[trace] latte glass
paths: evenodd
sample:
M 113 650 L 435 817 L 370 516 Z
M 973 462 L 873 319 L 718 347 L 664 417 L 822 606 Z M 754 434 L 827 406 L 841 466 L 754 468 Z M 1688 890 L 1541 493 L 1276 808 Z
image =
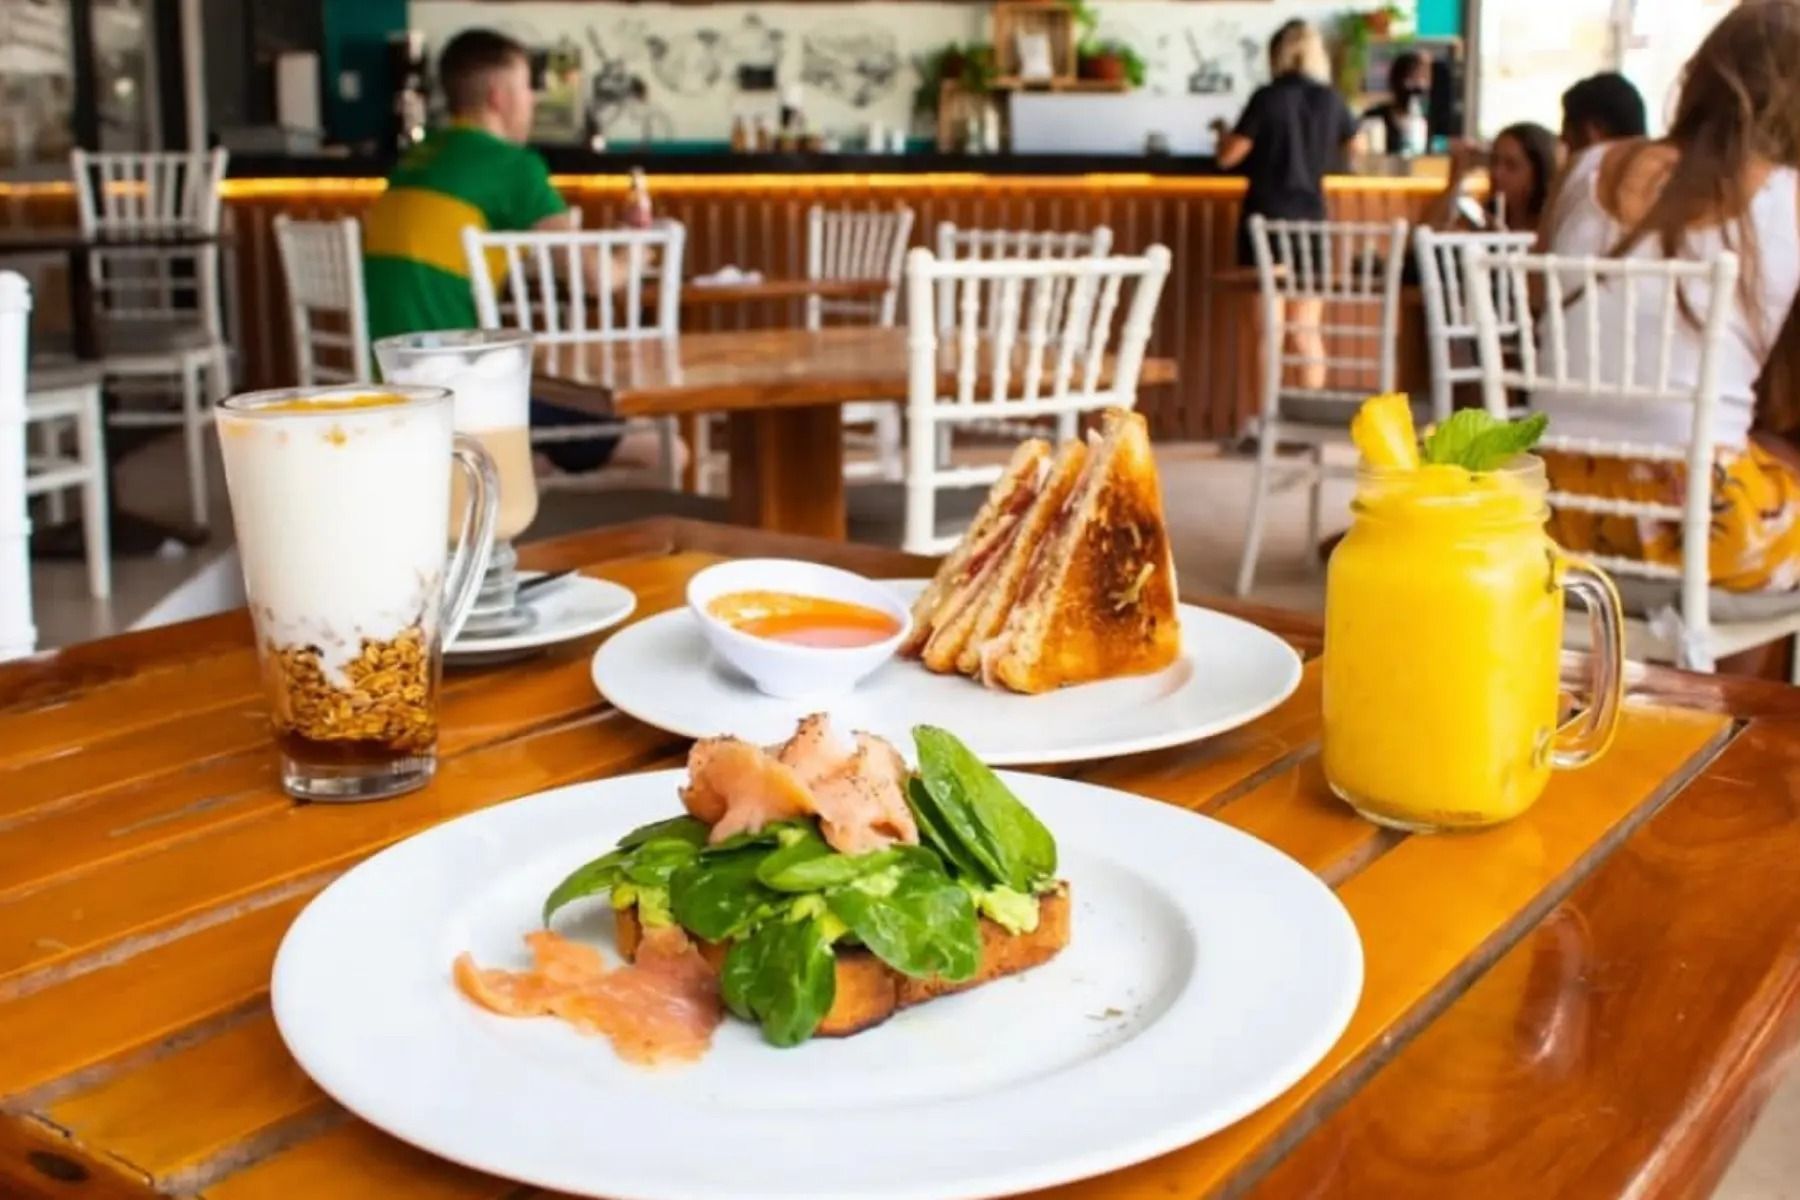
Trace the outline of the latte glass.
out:
M 499 512 L 488 572 L 464 631 L 471 635 L 498 636 L 520 632 L 534 623 L 534 611 L 518 602 L 516 562 L 512 541 L 526 530 L 537 513 L 538 495 L 529 436 L 529 399 L 532 363 L 530 334 L 511 330 L 463 330 L 409 334 L 382 339 L 373 346 L 384 378 L 394 383 L 448 388 L 454 395 L 455 431 L 480 443 L 495 462 L 499 480 Z
M 242 568 L 286 791 L 300 799 L 345 801 L 383 798 L 422 786 L 435 773 L 442 644 L 455 636 L 473 605 L 486 565 L 499 505 L 494 462 L 478 441 L 453 433 L 451 393 L 442 388 L 350 385 L 248 393 L 221 402 L 217 422 Z M 464 476 L 462 513 L 451 553 L 451 470 Z

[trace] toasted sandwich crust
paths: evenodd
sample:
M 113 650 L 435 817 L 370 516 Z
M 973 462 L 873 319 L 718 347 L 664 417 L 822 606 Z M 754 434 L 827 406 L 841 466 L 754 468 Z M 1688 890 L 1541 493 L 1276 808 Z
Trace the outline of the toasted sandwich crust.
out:
M 1141 415 L 1110 409 L 1105 418 L 1105 435 L 1057 528 L 1035 557 L 1024 588 L 1003 632 L 983 657 L 984 676 L 1020 693 L 1037 693 L 1074 683 L 1161 670 L 1177 658 L 1180 640 L 1176 580 L 1148 438 Z
M 1009 521 L 1015 524 L 1018 516 L 1029 507 L 1038 492 L 1043 471 L 1051 456 L 1050 444 L 1040 439 L 1031 439 L 1018 446 L 1001 477 L 994 483 L 964 537 L 940 565 L 934 577 L 914 603 L 912 613 L 913 629 L 899 651 L 905 657 L 918 657 L 935 632 L 951 614 L 943 611 L 945 604 L 967 580 L 977 553 L 992 553 L 996 539 L 1003 544 L 1010 539 Z
M 973 979 L 954 983 L 940 979 L 917 980 L 895 971 L 866 949 L 844 948 L 837 950 L 834 1002 L 814 1036 L 846 1037 L 877 1025 L 901 1009 L 1027 970 L 1050 960 L 1069 943 L 1071 906 L 1066 882 L 1040 898 L 1038 927 L 1029 934 L 1013 934 L 985 917 L 980 919 L 982 946 L 980 965 Z M 615 911 L 615 935 L 621 957 L 633 960 L 643 932 L 635 907 Z M 696 943 L 704 959 L 717 971 L 721 968 L 728 945 L 702 941 Z
M 1002 630 L 1019 597 L 1037 549 L 1058 520 L 1080 478 L 1088 456 L 1087 443 L 1077 440 L 1062 446 L 1032 508 L 1025 514 L 1011 546 L 980 594 L 980 599 L 953 665 L 956 670 L 970 676 L 979 676 L 983 646 Z

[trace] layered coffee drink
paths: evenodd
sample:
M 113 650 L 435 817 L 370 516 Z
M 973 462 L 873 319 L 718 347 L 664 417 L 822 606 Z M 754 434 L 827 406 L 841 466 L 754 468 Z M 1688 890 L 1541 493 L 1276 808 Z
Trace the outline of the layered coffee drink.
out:
M 517 603 L 516 555 L 510 543 L 527 529 L 537 513 L 538 495 L 530 440 L 529 399 L 532 361 L 530 335 L 519 331 L 483 330 L 430 332 L 385 338 L 374 345 L 383 377 L 395 383 L 449 388 L 454 395 L 455 431 L 480 443 L 496 464 L 499 480 L 499 513 L 489 571 L 469 622 L 469 633 L 493 634 L 516 632 L 531 624 L 532 614 Z M 460 480 L 452 480 L 452 503 L 460 503 Z
M 253 393 L 220 404 L 217 420 L 239 551 L 286 789 L 309 799 L 367 799 L 423 785 L 435 766 L 442 643 L 465 618 L 485 569 L 496 507 L 493 463 L 477 443 L 453 443 L 451 397 L 443 389 L 348 387 Z M 445 556 L 451 528 L 451 463 L 471 479 L 455 555 Z

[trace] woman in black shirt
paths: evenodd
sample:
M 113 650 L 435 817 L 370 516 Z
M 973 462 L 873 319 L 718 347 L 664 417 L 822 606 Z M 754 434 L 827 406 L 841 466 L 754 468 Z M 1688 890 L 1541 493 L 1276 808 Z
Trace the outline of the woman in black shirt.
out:
M 1257 213 L 1271 219 L 1324 220 L 1327 214 L 1322 178 L 1343 161 L 1346 151 L 1354 152 L 1357 123 L 1341 96 L 1328 84 L 1329 64 L 1320 34 L 1305 21 L 1291 20 L 1278 29 L 1270 42 L 1271 81 L 1252 94 L 1234 129 L 1221 134 L 1217 153 L 1218 165 L 1226 171 L 1241 168 L 1248 181 L 1236 239 L 1239 265 L 1255 263 L 1247 221 Z M 1318 329 L 1322 307 L 1316 300 L 1291 303 L 1284 320 L 1296 354 L 1314 360 L 1301 369 L 1301 385 L 1315 390 L 1325 383 L 1324 348 Z

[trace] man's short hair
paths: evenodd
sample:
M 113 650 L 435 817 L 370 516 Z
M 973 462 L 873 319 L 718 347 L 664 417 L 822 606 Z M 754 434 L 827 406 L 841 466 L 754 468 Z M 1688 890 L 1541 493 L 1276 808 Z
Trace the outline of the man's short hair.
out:
M 496 31 L 478 28 L 463 31 L 450 40 L 442 52 L 439 62 L 439 78 L 451 113 L 472 113 L 485 107 L 491 73 L 510 67 L 516 61 L 529 61 L 528 51 L 521 43 Z
M 1562 97 L 1564 131 L 1573 131 L 1584 125 L 1591 125 L 1603 139 L 1642 137 L 1647 133 L 1646 107 L 1642 95 L 1628 79 L 1616 72 L 1604 72 L 1581 80 L 1566 90 Z

